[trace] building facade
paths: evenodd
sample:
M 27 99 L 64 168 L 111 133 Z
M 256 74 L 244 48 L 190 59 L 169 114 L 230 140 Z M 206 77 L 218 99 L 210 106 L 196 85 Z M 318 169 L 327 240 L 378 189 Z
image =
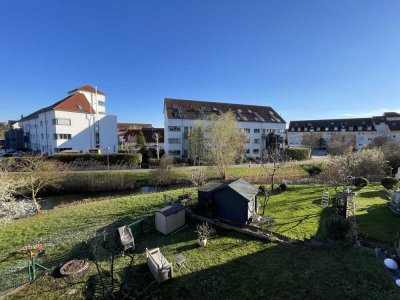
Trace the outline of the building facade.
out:
M 237 118 L 238 125 L 247 134 L 246 153 L 246 157 L 258 158 L 262 157 L 263 151 L 269 147 L 273 147 L 284 148 L 286 122 L 274 109 L 268 106 L 261 106 L 212 102 L 175 99 L 164 99 L 164 147 L 167 155 L 177 157 L 190 157 L 188 136 L 195 125 L 207 126 L 212 115 L 220 115 L 229 111 L 233 112 Z
M 375 137 L 384 136 L 396 141 L 400 142 L 400 114 L 393 112 L 387 112 L 382 115 L 369 118 L 336 119 L 316 120 L 312 120 L 290 121 L 287 137 L 289 146 L 309 146 L 313 145 L 316 148 L 324 148 L 330 143 L 336 141 L 344 142 L 350 145 L 356 150 L 366 147 Z
M 27 116 L 22 118 L 14 125 L 14 129 L 20 128 L 23 132 L 24 138 L 24 147 L 43 154 L 51 155 L 66 150 L 78 150 L 86 153 L 96 148 L 101 153 L 114 153 L 118 151 L 117 125 L 117 120 L 116 116 L 106 115 L 105 101 L 105 94 L 91 86 L 85 85 L 73 90 L 69 92 L 67 97 L 45 108 L 39 110 Z

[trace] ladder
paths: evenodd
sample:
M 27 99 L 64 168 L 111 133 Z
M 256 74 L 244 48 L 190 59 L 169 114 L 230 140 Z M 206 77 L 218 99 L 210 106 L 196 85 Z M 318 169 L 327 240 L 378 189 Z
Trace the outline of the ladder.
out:
M 346 218 L 351 222 L 352 226 L 350 230 L 350 234 L 354 237 L 357 242 L 358 239 L 357 227 L 356 220 L 356 215 L 355 211 L 356 211 L 354 196 L 353 195 L 349 195 L 347 196 L 346 213 Z
M 327 191 L 326 188 L 323 192 L 321 201 L 321 205 L 329 206 L 330 202 L 330 198 L 329 191 Z

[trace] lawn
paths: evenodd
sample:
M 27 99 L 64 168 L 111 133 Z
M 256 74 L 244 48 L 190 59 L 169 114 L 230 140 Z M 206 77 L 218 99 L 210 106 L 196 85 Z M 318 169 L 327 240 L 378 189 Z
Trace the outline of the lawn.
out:
M 359 231 L 362 235 L 372 240 L 393 244 L 394 240 L 399 237 L 400 227 L 400 216 L 392 212 L 388 207 L 388 201 L 383 191 L 381 192 L 382 186 L 376 184 L 362 190 L 357 193 L 355 198 L 356 202 L 356 219 Z
M 196 243 L 195 224 L 189 221 L 189 227 L 173 235 L 164 236 L 154 231 L 136 239 L 137 251 L 134 271 L 129 275 L 128 290 L 136 293 L 153 280 L 145 264 L 145 248 L 160 247 L 169 261 L 173 262 L 175 254 L 182 253 L 186 258 L 186 267 L 180 270 L 176 268 L 173 280 L 152 287 L 147 293 L 148 297 L 168 299 L 215 299 L 226 298 L 230 299 L 267 298 L 271 299 L 338 298 L 398 299 L 400 293 L 376 258 L 372 250 L 336 247 L 321 249 L 310 248 L 302 244 L 286 245 L 273 242 L 267 243 L 225 230 L 218 230 L 217 235 L 211 239 L 206 248 L 199 248 Z M 140 217 L 144 217 L 151 222 L 154 211 L 163 206 L 163 192 L 88 203 L 57 209 L 28 218 L 15 221 L 0 231 L 0 269 L 12 263 L 20 246 L 38 241 L 46 245 L 50 258 L 68 253 L 83 241 L 90 238 L 105 227 L 115 228 L 122 224 L 127 224 Z M 301 239 L 321 232 L 321 221 L 326 217 L 328 208 L 323 208 L 318 204 L 322 191 L 322 186 L 303 186 L 291 186 L 288 191 L 272 197 L 266 214 L 276 220 L 273 229 L 288 236 Z M 13 297 L 20 299 L 59 299 L 66 294 L 72 299 L 83 299 L 82 289 L 95 277 L 96 270 L 93 265 L 84 278 L 76 278 L 69 282 L 49 276 L 43 276 L 26 289 Z M 127 257 L 117 259 L 117 269 L 123 269 L 127 264 Z M 164 192 L 175 198 L 182 190 Z M 359 198 L 367 201 L 360 192 Z M 366 202 L 367 208 L 371 203 Z

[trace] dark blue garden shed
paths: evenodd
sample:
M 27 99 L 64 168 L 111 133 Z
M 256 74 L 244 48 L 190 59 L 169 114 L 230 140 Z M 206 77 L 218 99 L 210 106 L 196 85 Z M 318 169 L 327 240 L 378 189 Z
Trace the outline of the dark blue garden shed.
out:
M 258 191 L 254 186 L 240 178 L 238 179 L 222 183 L 211 182 L 198 189 L 198 202 L 197 211 L 199 214 L 209 218 L 215 218 L 239 225 L 244 225 L 257 211 L 257 203 L 256 196 Z

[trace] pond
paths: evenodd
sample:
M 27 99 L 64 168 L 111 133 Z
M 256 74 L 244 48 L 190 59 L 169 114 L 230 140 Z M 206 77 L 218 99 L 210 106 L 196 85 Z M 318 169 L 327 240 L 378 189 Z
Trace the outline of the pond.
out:
M 76 202 L 88 200 L 98 200 L 104 198 L 115 198 L 125 196 L 140 194 L 144 194 L 158 192 L 168 190 L 176 189 L 181 186 L 169 186 L 165 187 L 157 186 L 148 186 L 144 185 L 137 188 L 133 190 L 121 191 L 92 192 L 80 193 L 71 193 L 50 195 L 46 195 L 38 198 L 38 202 L 43 210 L 48 210 L 52 209 L 57 206 L 61 205 L 70 204 Z

